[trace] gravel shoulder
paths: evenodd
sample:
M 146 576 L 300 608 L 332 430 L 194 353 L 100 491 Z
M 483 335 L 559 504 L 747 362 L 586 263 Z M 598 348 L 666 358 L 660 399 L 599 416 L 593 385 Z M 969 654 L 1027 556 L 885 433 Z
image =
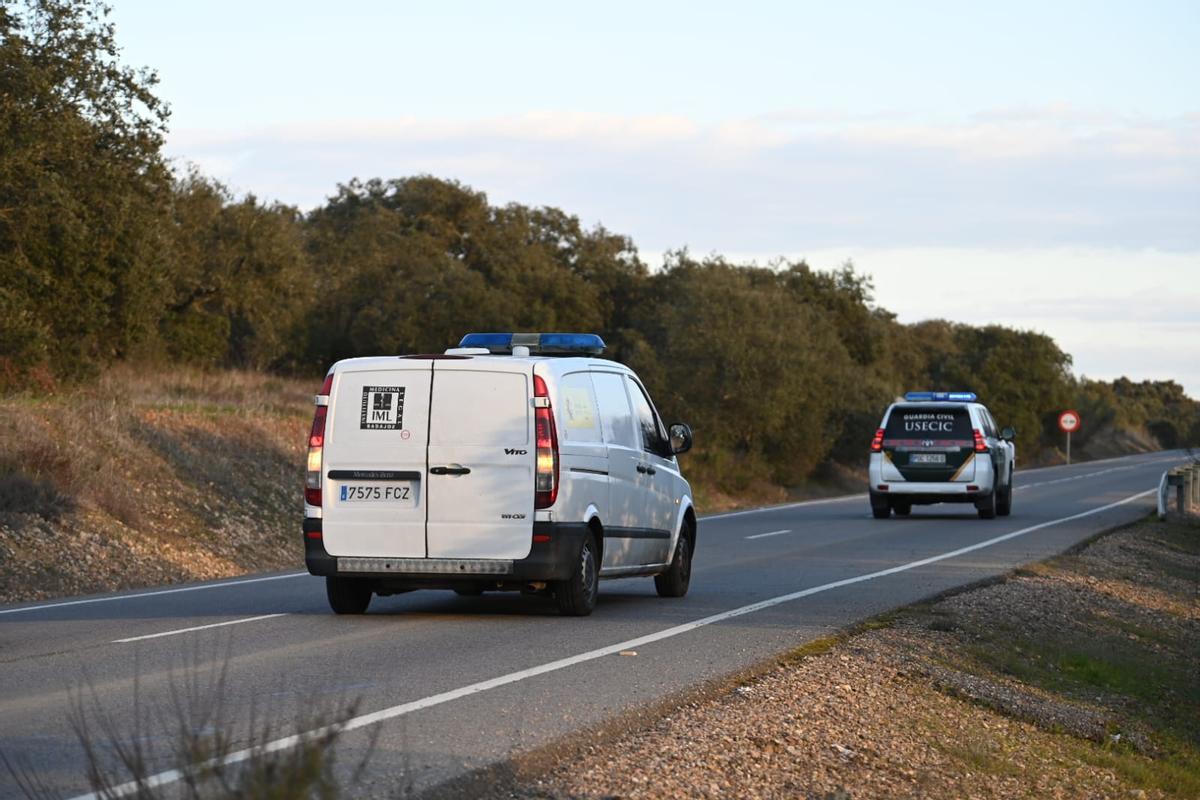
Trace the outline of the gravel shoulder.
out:
M 531 755 L 479 779 L 470 793 L 520 799 L 707 797 L 800 797 L 827 798 L 1200 797 L 1200 543 L 1200 525 L 1147 521 L 1114 531 L 1067 555 L 1017 571 L 1004 580 L 896 612 L 837 638 L 811 643 L 758 672 L 593 735 L 580 745 Z

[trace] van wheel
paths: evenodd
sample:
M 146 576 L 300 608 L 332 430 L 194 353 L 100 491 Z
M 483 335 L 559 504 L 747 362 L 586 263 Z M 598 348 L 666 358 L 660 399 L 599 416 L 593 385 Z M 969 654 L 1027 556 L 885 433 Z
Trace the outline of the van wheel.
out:
M 1008 482 L 998 497 L 996 510 L 998 515 L 1003 517 L 1011 515 L 1012 503 L 1012 478 L 1010 474 Z
M 366 579 L 326 576 L 327 597 L 331 608 L 336 614 L 363 614 L 368 607 L 372 598 L 372 591 L 370 583 Z
M 555 582 L 554 593 L 559 610 L 564 616 L 587 616 L 595 609 L 598 592 L 598 569 L 595 540 L 589 535 L 584 539 L 579 556 L 571 577 L 565 580 Z
M 689 589 L 692 564 L 692 548 L 686 529 L 677 544 L 674 557 L 667 571 L 654 577 L 655 585 L 658 595 L 662 597 L 684 597 Z
M 986 498 L 978 501 L 976 506 L 978 514 L 981 519 L 992 519 L 996 517 L 997 513 L 997 501 L 998 489 L 995 489 L 988 494 Z

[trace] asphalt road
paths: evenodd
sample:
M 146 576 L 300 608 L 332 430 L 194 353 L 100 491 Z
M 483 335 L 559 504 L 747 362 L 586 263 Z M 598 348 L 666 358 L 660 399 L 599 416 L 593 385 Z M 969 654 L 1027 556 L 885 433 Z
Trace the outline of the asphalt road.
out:
M 227 671 L 222 697 L 228 718 L 242 726 L 252 717 L 275 722 L 280 737 L 311 721 L 315 710 L 357 699 L 358 715 L 341 741 L 338 759 L 349 763 L 375 739 L 366 783 L 354 795 L 392 795 L 407 788 L 424 789 L 646 705 L 689 686 L 733 672 L 858 620 L 1062 551 L 1101 530 L 1139 518 L 1151 510 L 1160 472 L 1185 458 L 1182 453 L 1160 453 L 1017 473 L 1013 516 L 980 521 L 970 506 L 917 507 L 909 519 L 871 520 L 865 495 L 701 518 L 690 594 L 685 599 L 659 599 L 648 577 L 602 583 L 598 610 L 589 618 L 560 618 L 549 600 L 503 593 L 463 599 L 449 592 L 419 592 L 374 600 L 366 617 L 336 617 L 327 610 L 322 580 L 297 572 L 0 609 L 0 753 L 66 797 L 87 792 L 84 754 L 67 718 L 73 694 L 99 706 L 121 730 L 133 731 L 135 696 L 143 710 L 169 705 L 172 687 L 187 686 L 191 672 Z M 139 731 L 145 745 L 162 750 L 169 741 L 152 725 Z M 13 777 L 0 764 L 0 797 L 21 797 Z

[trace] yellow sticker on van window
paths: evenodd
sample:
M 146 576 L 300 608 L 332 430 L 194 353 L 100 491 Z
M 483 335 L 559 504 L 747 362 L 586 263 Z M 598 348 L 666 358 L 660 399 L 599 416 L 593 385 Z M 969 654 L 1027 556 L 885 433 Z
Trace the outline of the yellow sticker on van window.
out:
M 596 425 L 596 416 L 590 393 L 587 389 L 575 387 L 565 387 L 564 392 L 566 423 L 568 428 L 579 429 L 594 429 Z

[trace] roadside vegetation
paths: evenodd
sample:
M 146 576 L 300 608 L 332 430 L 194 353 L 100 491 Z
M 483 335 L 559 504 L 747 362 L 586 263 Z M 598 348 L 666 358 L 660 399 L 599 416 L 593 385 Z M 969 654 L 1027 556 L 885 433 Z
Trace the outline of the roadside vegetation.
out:
M 629 238 L 550 207 L 490 204 L 485 194 L 456 182 L 427 176 L 347 181 L 311 212 L 232 193 L 215 179 L 168 162 L 161 151 L 171 112 L 155 95 L 156 74 L 124 65 L 104 6 L 88 0 L 3 0 L 0 4 L 0 129 L 5 131 L 0 170 L 0 391 L 50 394 L 93 381 L 114 363 L 151 373 L 171 364 L 268 372 L 318 380 L 333 360 L 356 355 L 440 351 L 470 330 L 588 330 L 604 334 L 613 356 L 639 369 L 668 417 L 691 420 L 698 436 L 691 471 L 715 492 L 768 497 L 813 480 L 837 478 L 840 465 L 854 468 L 884 405 L 907 388 L 970 388 L 981 394 L 1002 424 L 1014 424 L 1025 461 L 1053 461 L 1061 438 L 1053 426 L 1057 411 L 1078 406 L 1085 422 L 1075 444 L 1099 451 L 1178 446 L 1200 439 L 1200 406 L 1172 382 L 1106 383 L 1073 376 L 1070 358 L 1046 335 L 996 326 L 977 327 L 935 320 L 905 326 L 874 299 L 870 279 L 850 265 L 824 272 L 802 262 L 747 264 L 677 250 L 652 271 Z
M 492 797 L 526 798 L 645 797 L 987 798 L 1094 797 L 1189 798 L 1200 796 L 1200 675 L 1195 668 L 1200 639 L 1200 525 L 1146 521 L 1103 536 L 1080 551 L 1017 571 L 1001 582 L 895 612 L 844 636 L 809 644 L 760 676 L 712 698 L 696 701 L 613 740 L 598 742 L 546 773 L 513 765 L 514 783 L 497 787 Z
M 155 94 L 156 74 L 124 65 L 105 7 L 91 0 L 0 0 L 0 425 L 0 600 L 202 577 L 294 564 L 295 495 L 309 395 L 333 360 L 353 356 L 443 350 L 471 330 L 584 330 L 602 333 L 613 357 L 638 369 L 667 419 L 690 422 L 697 435 L 687 466 L 701 511 L 859 489 L 866 445 L 886 403 L 908 388 L 960 388 L 978 391 L 1001 423 L 1016 426 L 1022 465 L 1060 460 L 1056 414 L 1075 406 L 1085 421 L 1073 444 L 1077 459 L 1200 443 L 1200 405 L 1173 382 L 1094 381 L 1072 374 L 1070 356 L 1042 333 L 935 320 L 903 325 L 873 297 L 870 278 L 849 265 L 823 272 L 801 261 L 750 265 L 679 249 L 651 270 L 629 238 L 550 207 L 491 204 L 485 194 L 451 180 L 425 176 L 347 181 L 310 212 L 233 193 L 201 172 L 169 163 L 161 151 L 171 113 Z
M 297 707 L 297 734 L 284 730 L 254 707 L 240 708 L 231 699 L 228 680 L 229 657 L 204 658 L 198 646 L 184 654 L 184 663 L 168 676 L 161 696 L 150 693 L 137 680 L 131 708 L 109 708 L 102 703 L 94 687 L 87 685 L 73 689 L 69 720 L 86 760 L 86 779 L 90 790 L 101 800 L 131 797 L 146 800 L 327 800 L 354 796 L 374 751 L 375 732 L 356 762 L 340 765 L 337 752 L 347 724 L 357 713 L 356 701 L 314 702 L 309 698 Z M 49 786 L 31 765 L 9 759 L 0 751 L 0 765 L 12 775 L 23 796 L 29 800 L 57 800 L 64 795 Z M 179 777 L 159 786 L 155 779 L 158 774 L 174 771 Z M 286 747 L 276 744 L 291 739 Z

